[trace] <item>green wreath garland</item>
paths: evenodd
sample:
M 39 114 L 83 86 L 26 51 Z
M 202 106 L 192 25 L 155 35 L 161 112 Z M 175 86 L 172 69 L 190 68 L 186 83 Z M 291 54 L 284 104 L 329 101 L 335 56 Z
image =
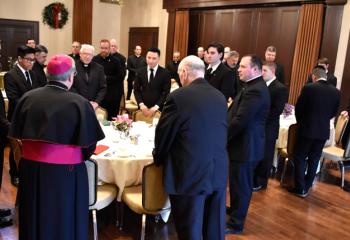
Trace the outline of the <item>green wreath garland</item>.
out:
M 59 2 L 55 2 L 50 4 L 44 8 L 42 13 L 43 19 L 43 23 L 48 25 L 52 28 L 55 29 L 59 28 L 60 29 L 65 25 L 68 20 L 68 17 L 69 13 L 67 9 L 64 5 L 64 4 Z

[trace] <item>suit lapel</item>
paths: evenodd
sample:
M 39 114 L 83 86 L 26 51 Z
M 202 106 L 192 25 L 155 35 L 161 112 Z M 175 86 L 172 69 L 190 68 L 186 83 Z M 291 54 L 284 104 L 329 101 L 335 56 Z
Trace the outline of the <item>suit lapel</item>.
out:
M 25 87 L 25 88 L 29 90 L 32 89 L 31 85 L 28 83 L 26 78 L 21 70 L 17 65 L 16 67 L 16 72 L 18 76 L 20 83 L 22 83 Z

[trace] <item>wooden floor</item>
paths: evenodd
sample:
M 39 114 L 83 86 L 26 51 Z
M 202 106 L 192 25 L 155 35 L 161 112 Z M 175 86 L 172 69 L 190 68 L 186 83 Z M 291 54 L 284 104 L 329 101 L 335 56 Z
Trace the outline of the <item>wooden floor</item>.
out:
M 317 239 L 350 239 L 350 193 L 339 188 L 339 172 L 333 167 L 326 163 L 326 167 L 321 174 L 320 178 L 313 187 L 312 191 L 306 199 L 302 199 L 290 194 L 284 189 L 280 187 L 279 182 L 275 179 L 270 180 L 268 190 L 255 193 L 254 192 L 248 215 L 244 233 L 240 235 L 227 235 L 226 239 L 254 240 L 261 239 L 271 240 L 294 239 L 306 239 L 310 240 Z M 110 216 L 113 211 L 113 206 L 98 213 L 99 219 L 99 240 L 139 239 L 141 223 L 141 217 L 126 209 L 124 214 L 125 218 L 124 227 L 123 231 L 119 231 L 115 226 Z M 161 223 L 155 223 L 153 217 L 147 218 L 146 239 L 177 239 L 172 219 L 167 224 Z M 16 188 L 12 187 L 9 182 L 8 167 L 7 159 L 5 162 L 3 184 L 0 195 L 0 208 L 13 208 L 16 194 Z M 0 240 L 13 240 L 17 239 L 18 230 L 15 224 L 14 226 L 0 229 Z M 347 188 L 350 188 L 350 173 L 347 173 Z M 92 239 L 92 230 L 90 225 L 90 238 Z M 13 217 L 16 219 L 16 212 Z

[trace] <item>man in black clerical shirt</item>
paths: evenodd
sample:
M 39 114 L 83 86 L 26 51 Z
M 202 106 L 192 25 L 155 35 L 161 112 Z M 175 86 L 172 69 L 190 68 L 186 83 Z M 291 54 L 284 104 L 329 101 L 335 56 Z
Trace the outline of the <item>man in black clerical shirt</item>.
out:
M 136 75 L 136 72 L 139 68 L 147 66 L 146 60 L 144 56 L 141 56 L 142 49 L 141 46 L 137 45 L 134 49 L 134 55 L 129 56 L 127 61 L 128 77 L 127 81 L 128 83 L 127 98 L 125 99 L 129 100 L 133 89 L 133 83 L 135 79 Z
M 96 55 L 93 59 L 93 61 L 103 66 L 105 75 L 106 75 L 107 90 L 106 94 L 102 103 L 102 107 L 106 109 L 108 113 L 108 118 L 110 121 L 112 117 L 116 117 L 119 113 L 120 102 L 124 91 L 123 84 L 123 73 L 121 65 L 119 60 L 115 57 L 111 56 L 110 49 L 110 42 L 106 39 L 102 39 L 100 42 L 100 54 Z
M 110 54 L 114 57 L 116 57 L 119 61 L 121 66 L 122 72 L 122 76 L 121 76 L 123 80 L 124 80 L 126 73 L 126 60 L 125 56 L 120 53 L 119 53 L 118 49 L 119 51 L 118 45 L 116 39 L 111 39 L 110 42 Z
M 234 79 L 234 89 L 235 95 L 234 97 L 241 91 L 242 87 L 242 83 L 239 79 L 238 71 L 239 63 L 239 53 L 236 51 L 232 51 L 227 54 L 226 62 L 223 64 L 230 69 L 232 71 Z
M 176 51 L 173 53 L 173 57 L 172 61 L 169 61 L 166 67 L 166 68 L 169 72 L 171 76 L 171 80 L 173 81 L 176 81 L 180 88 L 182 86 L 180 80 L 178 73 L 178 68 L 180 61 L 180 52 L 178 51 Z
M 94 47 L 87 44 L 82 44 L 80 51 L 80 60 L 76 61 L 76 71 L 77 73 L 74 79 L 73 85 L 70 91 L 75 92 L 79 94 L 88 100 L 89 100 L 94 109 L 101 105 L 106 93 L 106 79 L 103 68 L 100 64 L 92 61 L 93 56 L 94 52 Z
M 284 84 L 285 83 L 284 70 L 284 66 L 276 62 L 276 58 L 277 50 L 275 46 L 268 46 L 265 52 L 265 61 L 268 62 L 275 62 L 276 66 L 277 66 L 275 76 L 276 74 L 276 77 L 280 82 Z
M 75 41 L 72 43 L 71 54 L 69 54 L 70 58 L 71 56 L 75 61 L 80 60 L 80 52 L 81 46 L 80 42 L 76 41 Z
M 36 75 L 36 77 L 40 83 L 40 86 L 43 86 L 47 84 L 47 78 L 44 70 L 47 57 L 48 51 L 46 47 L 42 45 L 37 45 L 35 49 L 35 61 L 32 70 Z

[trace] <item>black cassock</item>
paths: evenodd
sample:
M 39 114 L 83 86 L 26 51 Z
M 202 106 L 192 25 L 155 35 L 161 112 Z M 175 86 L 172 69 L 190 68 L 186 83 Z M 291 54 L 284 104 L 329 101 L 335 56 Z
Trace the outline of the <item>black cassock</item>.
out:
M 13 138 L 21 139 L 22 142 L 33 141 L 45 144 L 49 143 L 62 148 L 67 145 L 81 148 L 83 159 L 76 164 L 58 164 L 48 163 L 22 158 L 19 165 L 20 182 L 18 190 L 19 204 L 19 239 L 52 240 L 88 240 L 88 182 L 86 168 L 83 160 L 90 157 L 98 141 L 105 138 L 91 105 L 88 101 L 79 95 L 71 92 L 62 84 L 58 82 L 50 82 L 45 87 L 36 89 L 25 94 L 18 103 L 14 114 L 9 136 Z

